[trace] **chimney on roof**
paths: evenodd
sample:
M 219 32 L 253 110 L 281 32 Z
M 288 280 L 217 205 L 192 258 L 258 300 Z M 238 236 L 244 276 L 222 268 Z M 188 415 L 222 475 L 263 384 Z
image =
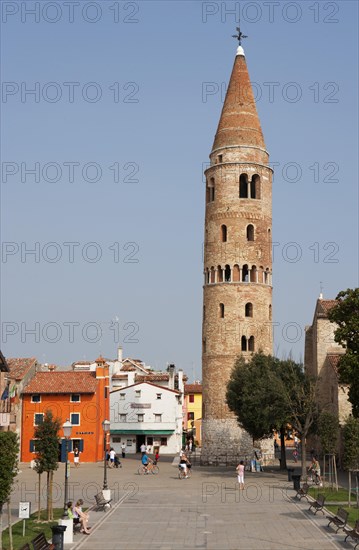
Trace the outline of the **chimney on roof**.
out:
M 122 363 L 123 359 L 123 348 L 120 346 L 119 345 L 117 352 L 117 360 Z
M 323 294 L 321 291 L 319 295 L 319 300 L 323 300 Z
M 169 389 L 174 389 L 175 385 L 174 381 L 175 377 L 175 365 L 173 364 L 169 364 L 167 368 L 167 370 L 169 374 Z
M 135 382 L 135 371 L 129 371 L 127 374 L 127 385 L 129 386 L 134 384 Z
M 47 366 L 49 371 L 52 372 L 56 370 L 56 365 L 52 364 L 48 364 Z
M 178 392 L 179 390 L 182 394 L 184 392 L 183 377 L 183 371 L 184 370 L 180 369 L 178 371 Z

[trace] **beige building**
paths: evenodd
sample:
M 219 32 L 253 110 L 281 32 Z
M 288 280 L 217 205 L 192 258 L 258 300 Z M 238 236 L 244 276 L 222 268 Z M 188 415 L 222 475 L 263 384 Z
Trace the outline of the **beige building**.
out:
M 236 418 L 228 409 L 225 398 L 227 384 L 236 359 L 242 353 L 248 360 L 252 353 L 260 350 L 271 355 L 273 346 L 272 331 L 272 255 L 271 251 L 272 213 L 272 173 L 252 90 L 243 48 L 238 46 L 225 100 L 210 157 L 210 167 L 205 171 L 206 183 L 206 201 L 204 251 L 204 283 L 202 339 L 203 408 L 202 431 L 202 461 L 207 464 L 215 457 L 226 462 L 235 462 L 239 457 L 252 452 L 252 441 L 248 434 L 239 428 Z
M 318 398 L 321 409 L 338 415 L 340 424 L 344 423 L 345 419 L 351 412 L 351 405 L 348 399 L 348 386 L 339 383 L 337 366 L 340 356 L 346 351 L 334 339 L 335 323 L 330 322 L 328 318 L 328 313 L 332 307 L 336 304 L 336 300 L 324 300 L 321 296 L 317 301 L 312 326 L 306 327 L 305 340 L 305 357 L 304 362 L 306 371 L 311 375 L 319 377 L 319 381 Z

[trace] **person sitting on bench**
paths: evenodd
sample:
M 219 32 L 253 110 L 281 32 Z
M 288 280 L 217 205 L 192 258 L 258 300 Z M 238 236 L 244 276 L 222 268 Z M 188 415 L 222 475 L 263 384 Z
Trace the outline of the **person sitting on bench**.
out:
M 84 513 L 82 509 L 83 501 L 84 500 L 80 499 L 76 502 L 76 505 L 74 506 L 72 511 L 74 516 L 74 519 L 78 518 L 80 521 L 82 527 L 81 530 L 82 533 L 89 535 L 90 533 L 88 525 L 89 518 L 89 514 L 85 512 Z

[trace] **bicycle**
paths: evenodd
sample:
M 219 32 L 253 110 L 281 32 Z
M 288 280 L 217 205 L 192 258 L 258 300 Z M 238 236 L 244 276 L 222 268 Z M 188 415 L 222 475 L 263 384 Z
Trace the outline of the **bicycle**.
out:
M 309 483 L 313 483 L 316 485 L 321 486 L 322 484 L 321 480 L 318 474 L 315 472 L 311 470 L 309 470 L 307 471 L 306 482 Z
M 146 466 L 142 464 L 138 469 L 138 474 L 141 475 L 145 475 L 150 473 L 154 475 L 157 475 L 159 472 L 159 467 L 156 465 L 152 463 L 150 463 Z
M 191 476 L 191 468 L 187 466 L 187 474 L 185 470 L 185 469 L 180 466 L 182 465 L 179 465 L 178 468 L 178 475 L 179 479 L 183 479 L 190 478 Z

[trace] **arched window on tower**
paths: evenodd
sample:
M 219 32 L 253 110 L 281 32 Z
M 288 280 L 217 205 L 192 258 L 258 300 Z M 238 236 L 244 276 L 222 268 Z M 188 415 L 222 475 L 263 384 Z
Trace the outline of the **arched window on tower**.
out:
M 220 303 L 219 306 L 220 306 L 219 308 L 220 318 L 224 318 L 224 315 L 225 307 L 223 303 Z
M 205 305 L 203 305 L 203 320 L 205 320 L 205 316 L 206 312 L 205 309 Z
M 250 282 L 252 282 L 256 283 L 257 281 L 257 270 L 256 265 L 252 265 L 250 276 Z
M 246 303 L 245 308 L 245 316 L 248 317 L 253 317 L 253 304 L 251 303 Z
M 241 351 L 247 351 L 247 338 L 244 336 L 242 336 L 241 341 Z
M 227 242 L 227 226 L 225 225 L 221 225 L 221 242 Z
M 254 226 L 251 224 L 249 224 L 246 229 L 247 242 L 248 241 L 254 241 Z
M 251 198 L 254 199 L 260 199 L 260 177 L 258 174 L 254 174 L 251 181 Z
M 242 282 L 248 282 L 249 278 L 249 273 L 248 266 L 249 265 L 245 264 L 242 269 Z
M 221 266 L 219 265 L 218 264 L 217 271 L 217 281 L 219 282 L 223 282 L 223 271 Z
M 264 272 L 264 282 L 265 284 L 269 284 L 269 269 L 267 268 Z
M 206 339 L 204 338 L 202 342 L 203 353 L 206 353 Z
M 229 265 L 227 265 L 229 264 L 225 265 L 225 282 L 231 282 L 231 270 Z
M 272 305 L 269 305 L 269 313 L 268 311 L 269 320 L 272 320 Z
M 254 336 L 251 336 L 248 341 L 248 351 L 254 352 L 255 350 L 254 340 Z
M 248 198 L 248 175 L 246 174 L 242 174 L 240 175 L 239 190 L 239 198 Z
M 214 267 L 211 267 L 210 274 L 211 272 L 210 283 L 213 284 L 215 283 L 215 271 Z
M 233 268 L 233 282 L 239 282 L 240 280 L 240 270 L 238 264 L 235 264 Z
M 260 266 L 259 269 L 259 274 L 258 281 L 259 283 L 263 283 L 264 281 L 264 277 L 263 272 L 264 274 L 264 270 L 263 266 Z
M 209 179 L 209 182 L 207 179 L 206 198 L 206 203 L 214 201 L 215 197 L 215 180 L 213 177 Z

